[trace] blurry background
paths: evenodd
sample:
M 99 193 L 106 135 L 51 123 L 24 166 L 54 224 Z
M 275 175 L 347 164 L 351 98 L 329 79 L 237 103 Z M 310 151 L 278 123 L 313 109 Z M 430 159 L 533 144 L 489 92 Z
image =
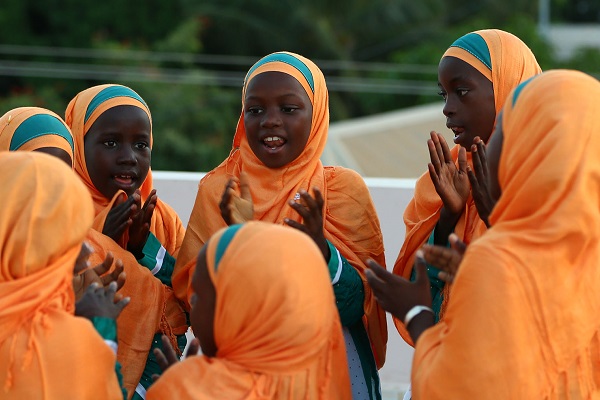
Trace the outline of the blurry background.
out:
M 325 161 L 354 167 L 365 176 L 417 177 L 426 167 L 424 140 L 430 129 L 445 129 L 436 82 L 436 65 L 443 51 L 458 37 L 473 30 L 492 27 L 508 30 L 523 39 L 532 49 L 544 69 L 562 67 L 576 68 L 597 75 L 600 71 L 600 3 L 596 0 L 484 0 L 476 2 L 469 0 L 348 0 L 343 2 L 327 0 L 289 1 L 147 0 L 142 3 L 113 0 L 86 2 L 71 0 L 2 0 L 0 14 L 0 114 L 16 106 L 33 105 L 49 108 L 62 116 L 69 100 L 78 92 L 92 85 L 111 82 L 129 85 L 146 100 L 153 114 L 155 142 L 152 164 L 154 170 L 209 171 L 228 155 L 240 108 L 241 86 L 245 72 L 259 58 L 273 51 L 287 50 L 299 53 L 316 61 L 325 73 L 331 96 L 332 140 L 347 144 L 331 145 L 325 155 Z M 391 149 L 396 156 L 394 162 L 389 163 L 377 146 Z M 387 134 L 406 123 L 409 129 L 395 137 Z M 425 116 L 423 107 L 412 111 L 411 107 L 436 102 Z M 354 118 L 368 117 L 361 125 L 353 124 Z M 385 113 L 384 126 L 379 128 L 379 113 Z M 411 146 L 418 146 L 420 152 L 414 153 Z M 336 124 L 344 120 L 341 131 Z M 356 157 L 356 148 L 364 151 Z

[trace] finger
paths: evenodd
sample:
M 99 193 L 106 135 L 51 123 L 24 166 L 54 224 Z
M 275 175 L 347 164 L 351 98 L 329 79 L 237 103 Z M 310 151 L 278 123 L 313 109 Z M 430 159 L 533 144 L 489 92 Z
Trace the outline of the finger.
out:
M 156 382 L 160 377 L 160 375 L 158 374 L 152 374 L 151 377 L 153 382 Z M 157 348 L 156 350 L 158 350 Z M 155 354 L 156 356 L 156 353 Z
M 114 298 L 117 288 L 117 283 L 114 281 L 113 281 L 109 283 L 109 284 L 106 288 L 105 293 L 106 297 L 112 302 L 114 302 Z
M 167 370 L 170 366 L 171 365 L 167 359 L 167 358 L 161 349 L 155 348 L 153 351 L 156 361 L 160 368 L 163 372 Z
M 377 278 L 384 281 L 388 280 L 388 278 L 390 274 L 384 267 L 379 264 L 374 260 L 370 258 L 366 260 L 366 264 L 369 268 L 369 270 L 373 272 Z
M 479 189 L 480 189 L 479 182 L 476 176 L 476 175 L 470 167 L 471 166 L 467 166 L 467 175 L 472 188 L 472 193 L 474 198 L 478 197 Z
M 440 269 L 448 269 L 448 264 L 452 256 L 452 249 L 443 246 L 433 245 L 424 245 L 421 250 L 423 251 L 423 256 L 426 262 Z
M 161 337 L 162 344 L 162 348 L 167 361 L 169 362 L 169 365 L 179 362 L 179 358 L 178 358 L 176 353 L 172 346 L 170 341 L 168 337 L 167 336 L 163 334 Z
M 480 140 L 477 145 L 479 156 L 480 161 L 482 166 L 482 170 L 485 177 L 489 176 L 488 169 L 486 147 L 483 141 Z
M 321 214 L 324 204 L 324 199 L 322 194 L 319 188 L 315 187 L 312 188 L 313 192 L 315 201 L 320 211 L 321 209 Z
M 437 276 L 439 280 L 440 280 L 447 283 L 453 283 L 454 279 L 454 275 L 449 273 L 445 271 L 440 271 Z
M 198 338 L 193 338 L 190 343 L 187 350 L 185 357 L 193 356 L 198 354 L 200 347 L 200 343 Z
M 117 291 L 119 291 L 124 285 L 126 281 L 126 274 L 127 273 L 123 272 L 119 274 L 116 281 L 117 283 Z
M 114 257 L 111 252 L 107 252 L 104 260 L 93 268 L 94 272 L 99 276 L 103 276 L 107 272 L 109 271 L 113 263 L 114 259 Z
M 300 196 L 302 200 L 303 200 L 306 207 L 312 213 L 314 213 L 314 211 L 319 211 L 318 205 L 314 198 L 306 191 L 304 190 L 300 190 Z
M 445 158 L 439 136 L 436 132 L 432 132 L 431 136 L 437 153 L 438 158 L 442 164 L 448 162 Z
M 152 203 L 156 204 L 157 198 L 156 191 L 157 190 L 153 189 L 148 196 L 142 208 L 142 210 L 146 210 L 148 206 Z
M 428 164 L 428 169 L 430 177 L 435 187 L 437 188 L 439 181 L 438 175 L 433 164 L 431 163 Z
M 366 269 L 365 272 L 366 278 L 369 285 L 373 291 L 377 299 L 381 301 L 381 298 L 385 297 L 386 289 L 386 282 L 379 278 L 372 269 Z M 369 260 L 367 260 L 367 265 L 369 265 Z
M 290 218 L 285 218 L 284 221 L 284 223 L 291 227 L 303 232 L 309 235 L 310 237 L 310 234 L 306 226 L 305 225 L 293 220 L 289 219 Z
M 424 257 L 423 251 L 419 249 L 416 253 L 415 263 L 414 266 L 416 273 L 416 277 L 415 281 L 418 285 L 423 286 L 429 286 L 429 279 L 427 275 L 426 263 Z
M 252 202 L 252 197 L 250 189 L 249 180 L 248 174 L 245 172 L 241 172 L 240 175 L 240 181 L 239 186 L 241 198 L 248 201 Z
M 464 255 L 465 251 L 466 251 L 467 245 L 459 239 L 459 237 L 454 233 L 453 233 L 449 235 L 449 242 L 452 248 L 457 251 L 460 253 L 458 254 Z
M 428 149 L 430 155 L 431 165 L 433 165 L 435 174 L 438 176 L 441 170 L 441 160 L 438 155 L 434 142 L 431 139 L 427 141 Z M 430 171 L 431 173 L 431 168 Z
M 458 159 L 459 169 L 461 172 L 466 173 L 468 164 L 467 161 L 466 149 L 465 148 L 461 146 L 459 149 Z M 451 161 L 451 158 L 447 159 Z
M 74 275 L 77 275 L 88 268 L 89 268 L 89 260 L 88 262 L 89 257 L 93 251 L 93 248 L 88 242 L 84 241 L 81 246 L 81 249 L 79 253 L 75 262 Z
M 293 202 L 295 201 L 290 200 L 288 203 L 304 220 L 309 219 L 311 216 L 310 212 L 308 208 L 299 203 Z
M 442 135 L 438 133 L 437 135 L 445 162 L 452 162 L 452 158 L 450 150 L 448 145 L 445 139 Z M 465 162 L 466 160 L 466 155 L 465 157 Z
M 472 151 L 472 157 L 473 167 L 475 171 L 475 174 L 477 179 L 480 184 L 485 184 L 485 175 L 484 175 L 482 162 L 480 157 L 481 155 L 476 145 L 473 145 L 474 149 Z
M 119 313 L 120 314 L 123 309 L 130 303 L 131 299 L 130 297 L 124 297 L 124 298 L 117 299 L 119 300 L 115 303 L 115 307 L 118 309 Z M 123 296 L 118 296 L 121 297 Z

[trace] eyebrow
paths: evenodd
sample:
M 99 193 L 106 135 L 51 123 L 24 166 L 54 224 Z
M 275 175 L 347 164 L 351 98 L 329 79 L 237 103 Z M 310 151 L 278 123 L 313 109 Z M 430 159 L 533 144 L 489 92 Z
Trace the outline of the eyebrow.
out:
M 291 93 L 287 93 L 275 97 L 280 98 L 292 97 L 296 98 L 301 99 L 301 96 L 297 95 L 299 94 Z M 246 97 L 246 101 L 251 100 L 258 100 L 263 99 L 263 97 L 257 96 L 248 96 L 250 97 Z

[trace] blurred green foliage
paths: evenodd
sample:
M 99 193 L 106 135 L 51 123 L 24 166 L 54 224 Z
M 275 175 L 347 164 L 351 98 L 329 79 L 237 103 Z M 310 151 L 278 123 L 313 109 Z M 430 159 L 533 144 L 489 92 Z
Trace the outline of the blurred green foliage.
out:
M 578 52 L 572 60 L 559 63 L 553 56 L 552 49 L 537 32 L 537 3 L 517 0 L 423 0 L 419 2 L 404 0 L 315 0 L 297 1 L 187 0 L 128 2 L 113 0 L 92 3 L 70 0 L 5 0 L 0 7 L 0 74 L 0 114 L 18 106 L 33 105 L 49 108 L 62 116 L 70 98 L 89 86 L 110 82 L 128 85 L 138 92 L 151 107 L 154 125 L 153 169 L 207 171 L 218 165 L 229 152 L 241 105 L 241 87 L 244 74 L 254 61 L 270 52 L 282 50 L 297 52 L 318 62 L 328 78 L 332 121 L 384 112 L 437 100 L 436 66 L 442 53 L 456 38 L 475 29 L 500 28 L 516 34 L 531 47 L 543 68 L 569 67 L 593 73 L 600 70 L 600 51 L 587 49 Z M 568 20 L 599 23 L 600 7 L 592 0 L 565 1 L 552 0 L 552 21 Z M 363 84 L 372 85 L 367 89 L 356 89 Z M 80 49 L 61 53 L 64 48 Z M 90 54 L 81 49 L 93 49 Z

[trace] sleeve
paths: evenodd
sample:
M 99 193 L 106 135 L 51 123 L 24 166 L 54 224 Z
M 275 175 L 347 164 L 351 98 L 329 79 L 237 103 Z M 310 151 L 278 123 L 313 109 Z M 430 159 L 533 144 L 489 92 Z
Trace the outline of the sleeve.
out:
M 362 280 L 358 273 L 329 241 L 327 241 L 330 249 L 331 255 L 328 265 L 328 267 L 335 296 L 339 315 L 343 326 L 351 326 L 361 319 L 364 313 L 363 304 L 365 295 Z
M 98 334 L 102 337 L 104 341 L 111 349 L 116 356 L 118 347 L 117 340 L 117 325 L 115 319 L 103 317 L 92 317 L 92 323 Z M 123 377 L 121 371 L 121 364 L 116 360 L 115 371 L 119 385 L 123 394 L 123 398 L 127 400 L 127 393 L 123 383 Z
M 171 281 L 176 259 L 168 253 L 164 246 L 160 242 L 151 231 L 142 251 L 143 256 L 137 260 L 141 265 L 149 269 L 155 277 L 161 281 L 164 284 L 170 287 L 172 286 Z

